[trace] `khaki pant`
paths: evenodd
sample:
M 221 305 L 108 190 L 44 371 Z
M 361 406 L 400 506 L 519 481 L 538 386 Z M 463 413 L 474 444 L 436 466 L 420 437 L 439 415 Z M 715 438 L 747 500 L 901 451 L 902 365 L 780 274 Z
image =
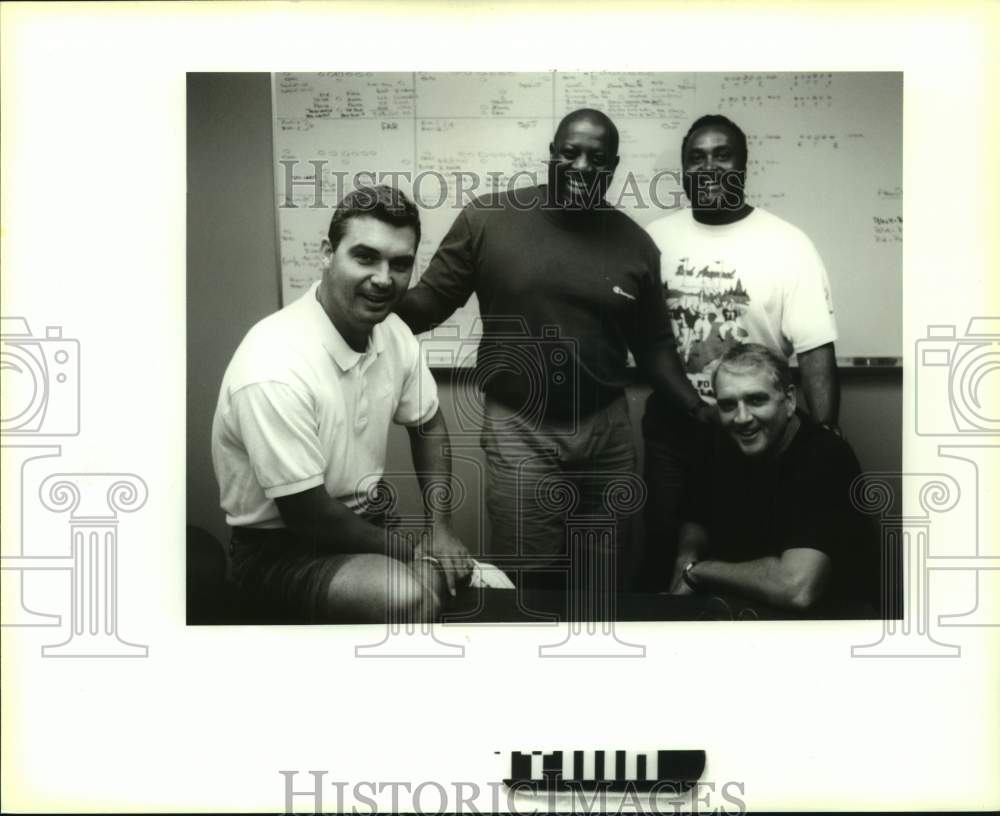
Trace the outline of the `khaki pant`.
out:
M 645 490 L 636 472 L 636 452 L 627 401 L 624 394 L 591 415 L 575 421 L 543 421 L 536 426 L 522 420 L 507 407 L 487 397 L 481 443 L 487 462 L 486 502 L 492 530 L 491 557 L 500 558 L 505 569 L 553 589 L 573 585 L 571 570 L 613 570 L 614 582 L 619 589 L 623 572 L 620 556 L 627 549 L 628 517 L 641 505 Z

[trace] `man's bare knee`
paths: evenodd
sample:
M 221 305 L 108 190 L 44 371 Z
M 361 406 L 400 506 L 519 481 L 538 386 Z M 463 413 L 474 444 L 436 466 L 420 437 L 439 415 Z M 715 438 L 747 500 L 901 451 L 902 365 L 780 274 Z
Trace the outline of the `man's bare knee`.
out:
M 394 576 L 394 581 L 387 598 L 387 614 L 392 616 L 392 620 L 429 622 L 437 619 L 440 613 L 440 603 L 435 591 L 421 581 L 414 571 L 404 564 L 396 562 L 400 567 L 398 576 Z
M 360 554 L 353 557 L 332 578 L 327 588 L 325 608 L 323 617 L 331 622 L 355 622 L 364 623 L 426 621 L 435 619 L 439 613 L 439 605 L 435 594 L 425 587 L 407 565 L 397 560 L 374 554 Z

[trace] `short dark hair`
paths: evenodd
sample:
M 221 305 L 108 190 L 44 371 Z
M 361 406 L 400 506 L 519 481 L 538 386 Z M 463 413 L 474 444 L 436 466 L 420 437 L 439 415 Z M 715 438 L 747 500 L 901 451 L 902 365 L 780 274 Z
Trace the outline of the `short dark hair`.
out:
M 712 383 L 714 388 L 718 373 L 724 366 L 727 370 L 752 368 L 765 370 L 770 376 L 773 384 L 781 393 L 785 393 L 793 384 L 789 365 L 785 358 L 764 345 L 753 343 L 749 343 L 732 347 L 722 355 L 712 375 Z
M 553 142 L 558 142 L 561 134 L 573 123 L 580 120 L 588 121 L 607 130 L 610 150 L 612 156 L 618 156 L 619 140 L 619 132 L 613 121 L 604 113 L 596 109 L 582 108 L 569 113 L 559 122 L 553 137 Z
M 694 121 L 683 138 L 681 147 L 682 161 L 689 141 L 694 132 L 705 127 L 715 127 L 729 129 L 736 138 L 737 145 L 742 152 L 744 161 L 748 160 L 748 149 L 746 136 L 742 129 L 727 117 L 719 114 L 708 114 L 700 117 Z
M 416 238 L 416 245 L 419 245 L 421 234 L 419 211 L 413 202 L 400 190 L 386 185 L 379 185 L 370 187 L 360 187 L 345 195 L 339 203 L 330 223 L 328 234 L 328 239 L 335 252 L 346 231 L 348 220 L 359 217 L 371 217 L 396 227 L 413 227 Z

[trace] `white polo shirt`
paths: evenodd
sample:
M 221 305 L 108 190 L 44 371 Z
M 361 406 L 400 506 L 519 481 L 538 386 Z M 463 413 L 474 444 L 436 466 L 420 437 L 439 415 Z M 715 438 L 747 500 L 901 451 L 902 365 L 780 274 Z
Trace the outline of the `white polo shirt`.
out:
M 276 528 L 284 526 L 274 499 L 325 484 L 326 492 L 357 512 L 364 508 L 366 491 L 383 475 L 390 422 L 414 426 L 430 420 L 438 409 L 437 387 L 423 360 L 417 340 L 395 313 L 374 327 L 366 353 L 354 352 L 336 329 L 316 298 L 317 283 L 297 300 L 256 324 L 241 342 L 224 376 L 212 427 L 212 458 L 228 525 Z

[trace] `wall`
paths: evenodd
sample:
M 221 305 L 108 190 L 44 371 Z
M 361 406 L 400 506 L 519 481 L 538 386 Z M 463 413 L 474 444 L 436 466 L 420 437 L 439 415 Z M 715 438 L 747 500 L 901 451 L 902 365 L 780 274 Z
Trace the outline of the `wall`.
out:
M 211 423 L 222 375 L 235 349 L 251 324 L 279 308 L 271 131 L 270 80 L 268 74 L 192 74 L 188 76 L 187 101 L 188 171 L 187 256 L 187 363 L 188 367 L 187 468 L 188 523 L 202 527 L 220 538 L 226 538 L 226 526 L 218 505 L 218 493 L 210 458 Z
M 210 424 L 223 373 L 235 348 L 251 324 L 279 307 L 274 195 L 270 79 L 266 74 L 190 75 L 188 79 L 188 265 L 187 358 L 188 362 L 187 469 L 188 523 L 205 528 L 221 540 L 228 538 L 210 460 Z M 902 371 L 844 369 L 843 376 L 842 426 L 866 470 L 898 470 L 901 464 Z M 486 526 L 478 501 L 482 458 L 473 432 L 458 452 L 470 461 L 456 463 L 456 472 L 467 485 L 469 497 L 457 519 L 458 532 L 466 541 L 475 542 Z M 411 467 L 405 430 L 392 428 L 387 471 L 409 473 Z M 456 391 L 447 373 L 441 379 L 441 400 L 447 416 L 452 417 Z M 636 429 L 647 390 L 636 386 L 629 394 Z M 401 480 L 404 506 L 414 506 L 416 493 L 412 479 Z

